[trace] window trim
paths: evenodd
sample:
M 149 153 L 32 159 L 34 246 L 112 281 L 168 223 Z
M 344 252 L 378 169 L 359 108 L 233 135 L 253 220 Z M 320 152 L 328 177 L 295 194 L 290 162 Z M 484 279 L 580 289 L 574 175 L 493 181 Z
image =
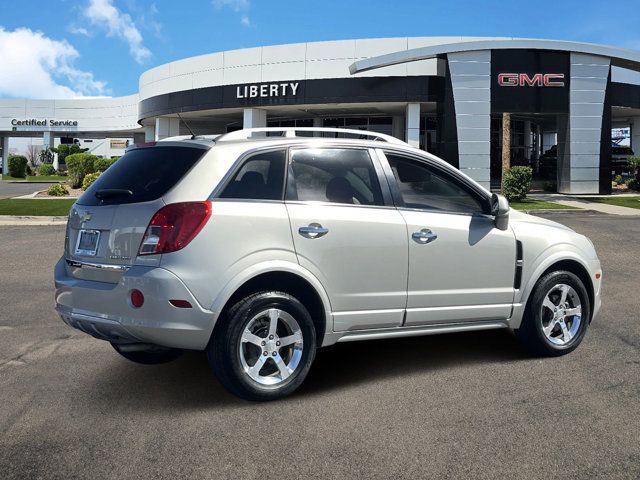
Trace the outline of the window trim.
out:
M 458 174 L 458 172 L 452 168 L 446 168 L 434 162 L 431 158 L 398 149 L 386 148 L 378 148 L 377 152 L 381 159 L 391 190 L 396 207 L 401 210 L 420 211 L 432 213 L 453 214 L 469 216 L 482 216 L 491 217 L 490 212 L 490 198 L 485 192 L 480 190 L 466 179 Z M 441 210 L 430 208 L 415 208 L 406 206 L 396 179 L 386 155 L 387 150 L 390 154 L 399 156 L 423 165 L 428 169 L 432 170 L 445 177 L 450 177 L 460 188 L 468 193 L 476 199 L 484 208 L 482 212 L 469 213 L 452 210 Z
M 209 200 L 229 202 L 260 202 L 283 203 L 284 201 L 287 184 L 287 175 L 289 155 L 287 146 L 280 145 L 278 146 L 270 146 L 258 148 L 246 151 L 236 159 L 232 165 L 209 196 Z M 223 198 L 220 196 L 235 177 L 248 161 L 253 157 L 263 153 L 276 152 L 281 150 L 285 155 L 285 166 L 283 176 L 283 184 L 279 199 Z
M 308 144 L 294 145 L 289 147 L 286 170 L 286 174 L 284 198 L 285 203 L 296 204 L 325 205 L 351 207 L 378 208 L 395 208 L 392 196 L 384 170 L 375 149 L 368 146 L 362 146 L 347 144 L 332 143 L 320 145 Z M 307 200 L 291 200 L 287 199 L 288 192 L 294 188 L 294 179 L 291 170 L 292 154 L 298 150 L 310 150 L 308 149 L 337 150 L 335 149 L 343 150 L 347 149 L 352 150 L 365 150 L 369 156 L 374 169 L 382 197 L 382 205 L 372 205 L 352 204 Z

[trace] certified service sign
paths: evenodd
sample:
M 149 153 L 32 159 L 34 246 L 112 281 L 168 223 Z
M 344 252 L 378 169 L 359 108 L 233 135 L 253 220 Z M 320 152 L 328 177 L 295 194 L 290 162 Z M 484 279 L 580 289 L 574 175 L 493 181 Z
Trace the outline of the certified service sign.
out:
M 11 126 L 28 126 L 51 127 L 78 127 L 78 121 L 72 120 L 66 120 L 44 119 L 25 119 L 27 120 L 11 119 Z

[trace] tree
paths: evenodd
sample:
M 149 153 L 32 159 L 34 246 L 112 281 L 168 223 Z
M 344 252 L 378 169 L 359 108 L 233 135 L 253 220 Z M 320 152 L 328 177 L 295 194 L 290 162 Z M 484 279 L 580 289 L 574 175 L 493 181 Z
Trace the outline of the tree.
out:
M 66 157 L 73 154 L 86 152 L 90 149 L 86 148 L 82 148 L 76 144 L 61 144 L 54 150 L 58 155 L 58 162 L 60 166 L 66 164 Z
M 27 146 L 27 157 L 32 167 L 37 167 L 40 162 L 40 153 L 42 149 L 40 146 L 31 144 Z
M 510 169 L 510 153 L 511 155 L 510 146 L 511 135 L 510 132 L 510 113 L 506 112 L 503 112 L 502 123 L 502 179 L 501 190 L 504 195 L 504 182 L 506 178 L 507 174 Z

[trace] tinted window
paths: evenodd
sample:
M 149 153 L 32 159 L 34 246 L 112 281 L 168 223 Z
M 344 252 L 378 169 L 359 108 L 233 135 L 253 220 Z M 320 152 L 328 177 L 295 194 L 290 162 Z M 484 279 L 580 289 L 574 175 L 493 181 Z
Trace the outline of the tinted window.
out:
M 362 149 L 327 149 L 308 149 L 292 150 L 292 157 L 290 173 L 291 179 L 289 188 L 287 192 L 287 200 L 316 201 L 360 205 L 384 205 L 379 183 L 372 161 L 367 151 Z
M 286 161 L 286 151 L 282 150 L 278 151 L 266 152 L 257 154 L 248 158 L 237 172 L 221 194 L 219 198 L 253 199 L 264 200 L 281 200 L 283 191 L 285 165 Z
M 460 182 L 445 173 L 413 160 L 387 153 L 386 155 L 392 169 L 406 207 L 472 214 L 477 213 L 483 213 L 483 203 Z
M 207 152 L 203 149 L 190 147 L 158 146 L 147 148 L 134 149 L 126 153 L 104 172 L 97 179 L 78 200 L 78 204 L 91 206 L 98 205 L 108 205 L 134 203 L 156 200 L 162 196 L 178 183 L 190 168 Z M 100 200 L 94 195 L 101 190 L 116 190 L 131 191 L 132 195 L 125 194 L 109 196 Z

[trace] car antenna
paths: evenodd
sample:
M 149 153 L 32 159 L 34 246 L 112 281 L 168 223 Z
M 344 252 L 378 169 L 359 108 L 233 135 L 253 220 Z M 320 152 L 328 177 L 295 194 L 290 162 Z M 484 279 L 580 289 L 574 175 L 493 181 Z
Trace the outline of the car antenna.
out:
M 191 134 L 191 138 L 192 140 L 196 138 L 196 136 L 195 134 L 187 122 L 181 117 L 180 113 L 176 112 L 179 118 L 184 124 Z

